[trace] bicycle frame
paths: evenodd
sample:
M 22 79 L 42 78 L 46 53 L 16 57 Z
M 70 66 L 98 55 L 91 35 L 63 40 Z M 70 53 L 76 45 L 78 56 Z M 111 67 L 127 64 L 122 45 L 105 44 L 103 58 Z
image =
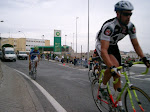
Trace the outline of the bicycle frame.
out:
M 32 60 L 31 61 L 31 70 L 34 75 L 35 70 L 34 72 L 34 68 L 36 70 L 35 64 L 36 66 L 36 61 Z
M 116 108 L 117 106 L 117 104 L 119 100 L 126 89 L 128 91 L 129 97 L 133 111 L 136 112 L 133 102 L 130 88 L 133 84 L 130 83 L 129 78 L 127 74 L 128 71 L 124 71 L 120 73 L 125 76 L 126 83 L 125 83 L 121 92 L 120 93 L 117 97 L 116 101 L 114 101 L 113 96 L 111 93 L 110 88 L 108 83 L 107 82 L 107 87 L 110 99 L 112 103 L 112 107 Z M 102 76 L 104 75 L 105 69 L 102 69 L 100 73 L 99 80 L 99 86 L 97 96 L 98 99 L 103 102 L 107 104 L 110 104 L 108 102 L 103 100 L 99 98 L 99 94 L 100 90 L 99 92 L 101 81 L 102 83 Z M 138 102 L 138 104 L 142 111 L 144 111 L 144 110 L 141 105 L 137 95 L 134 89 L 133 92 L 137 102 Z M 118 81 L 118 79 L 115 80 L 117 81 L 113 81 L 113 84 L 116 84 Z M 132 64 L 141 64 L 141 62 L 139 63 L 140 62 L 136 62 Z M 147 71 L 141 74 L 147 74 L 148 70 L 148 69 L 145 70 Z M 120 67 L 116 67 L 120 69 L 124 68 L 121 66 Z

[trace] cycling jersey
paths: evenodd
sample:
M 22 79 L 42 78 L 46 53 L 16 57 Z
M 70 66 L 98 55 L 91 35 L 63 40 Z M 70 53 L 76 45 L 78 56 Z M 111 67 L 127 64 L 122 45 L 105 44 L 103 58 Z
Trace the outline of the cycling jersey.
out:
M 108 55 L 109 54 L 111 54 L 115 56 L 119 63 L 120 65 L 121 63 L 121 58 L 117 43 L 127 35 L 129 34 L 130 39 L 132 39 L 136 38 L 136 30 L 134 24 L 133 25 L 130 21 L 129 24 L 127 26 L 121 27 L 119 23 L 117 18 L 113 18 L 107 21 L 103 24 L 101 29 L 98 33 L 96 39 L 97 37 L 96 45 L 95 47 L 100 57 L 101 53 L 100 55 L 101 51 L 101 45 L 100 40 L 104 40 L 109 41 Z
M 34 60 L 37 56 L 37 55 L 41 54 L 40 53 L 38 49 L 36 52 L 32 49 L 30 52 L 31 58 L 31 60 Z
M 118 41 L 119 41 L 124 38 L 128 33 L 130 37 L 130 39 L 132 39 L 136 38 L 136 30 L 134 25 L 133 25 L 130 21 L 128 25 L 123 28 L 121 27 L 119 23 L 117 18 L 112 18 L 114 19 L 111 19 L 105 22 L 102 27 L 100 31 L 98 32 L 97 39 L 99 40 L 103 40 L 110 41 L 110 45 L 116 45 Z

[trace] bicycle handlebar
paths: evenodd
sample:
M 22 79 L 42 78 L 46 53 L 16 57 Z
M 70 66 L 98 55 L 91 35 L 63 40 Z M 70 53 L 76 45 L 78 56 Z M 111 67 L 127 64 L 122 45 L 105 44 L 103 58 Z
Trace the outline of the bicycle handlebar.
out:
M 149 68 L 146 67 L 146 70 L 147 71 L 140 73 L 144 75 L 148 73 L 149 72 Z M 144 64 L 144 63 L 140 61 L 138 62 L 134 62 L 132 63 L 133 65 L 138 64 Z M 119 80 L 119 78 L 117 78 L 114 82 L 113 80 L 113 84 L 116 84 Z M 123 68 L 123 67 L 124 66 L 120 66 L 116 68 L 119 70 Z

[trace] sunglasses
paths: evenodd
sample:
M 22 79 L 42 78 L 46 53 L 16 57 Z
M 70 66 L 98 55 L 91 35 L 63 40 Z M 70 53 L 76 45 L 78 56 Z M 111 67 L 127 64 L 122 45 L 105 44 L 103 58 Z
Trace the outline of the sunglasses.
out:
M 128 13 L 122 12 L 122 15 L 125 16 L 131 16 L 132 14 L 133 13 Z

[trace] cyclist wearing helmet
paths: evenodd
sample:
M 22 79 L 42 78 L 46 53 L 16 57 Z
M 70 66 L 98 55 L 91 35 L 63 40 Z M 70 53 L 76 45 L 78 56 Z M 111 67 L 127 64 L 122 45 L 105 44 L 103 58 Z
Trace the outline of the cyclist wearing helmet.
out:
M 37 46 L 36 46 L 30 51 L 29 58 L 29 75 L 31 71 L 31 60 L 35 60 L 36 61 L 36 65 L 35 65 L 37 69 L 37 62 L 39 62 L 40 58 L 40 53 Z
M 121 58 L 117 43 L 127 35 L 129 35 L 131 42 L 137 54 L 140 56 L 147 67 L 150 67 L 150 63 L 149 65 L 147 58 L 144 55 L 138 42 L 136 34 L 136 30 L 134 24 L 130 22 L 130 18 L 132 14 L 133 6 L 129 1 L 119 1 L 119 2 L 115 4 L 116 17 L 106 21 L 102 26 L 100 30 L 97 35 L 96 40 L 96 49 L 104 61 L 108 68 L 105 72 L 105 74 L 103 80 L 103 84 L 102 82 L 101 87 L 100 91 L 101 91 L 103 95 L 107 95 L 106 89 L 106 85 L 112 75 L 114 79 L 114 81 L 117 77 L 121 77 L 120 76 L 117 71 L 116 66 L 117 68 L 120 64 L 121 66 Z M 116 90 L 120 90 L 121 86 L 121 84 L 120 79 L 118 83 L 114 85 L 114 89 Z M 124 112 L 124 110 L 122 107 L 122 101 L 119 101 L 118 104 L 119 107 L 121 112 Z

